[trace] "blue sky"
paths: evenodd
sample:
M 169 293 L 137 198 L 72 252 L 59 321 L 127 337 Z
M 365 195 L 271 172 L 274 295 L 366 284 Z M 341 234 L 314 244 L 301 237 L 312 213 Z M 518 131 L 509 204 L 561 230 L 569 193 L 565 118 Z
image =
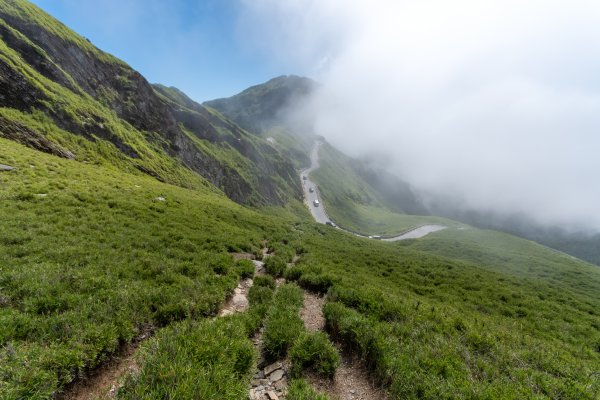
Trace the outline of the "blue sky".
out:
M 252 28 L 252 32 L 247 32 L 248 24 L 243 23 L 245 8 L 240 0 L 81 0 L 32 0 L 35 4 L 80 34 L 90 39 L 97 47 L 120 58 L 142 73 L 149 81 L 177 87 L 199 102 L 232 95 L 252 85 L 263 82 L 275 76 L 292 73 L 303 74 L 302 70 L 295 70 L 284 58 L 276 59 L 268 56 L 260 49 L 260 29 Z

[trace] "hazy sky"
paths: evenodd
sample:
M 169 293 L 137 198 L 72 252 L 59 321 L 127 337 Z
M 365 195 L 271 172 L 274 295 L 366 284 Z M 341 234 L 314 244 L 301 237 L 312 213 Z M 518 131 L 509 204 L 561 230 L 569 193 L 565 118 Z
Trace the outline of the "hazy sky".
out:
M 304 57 L 298 62 L 320 66 L 319 80 L 325 84 L 325 90 L 315 101 L 318 132 L 349 153 L 357 156 L 368 150 L 378 155 L 395 171 L 419 188 L 456 197 L 468 207 L 506 212 L 524 212 L 543 222 L 575 224 L 600 230 L 600 1 L 506 0 L 499 1 L 431 0 L 414 1 L 330 0 L 246 0 L 249 15 L 267 36 L 263 45 L 273 57 L 289 57 L 290 48 L 302 49 L 292 57 Z
M 547 223 L 568 223 L 600 230 L 600 2 L 596 0 L 453 0 L 207 0 L 203 1 L 183 0 L 36 0 L 35 2 L 104 49 L 124 59 L 152 81 L 177 86 L 199 101 L 231 94 L 280 74 L 294 73 L 314 77 L 325 85 L 322 93 L 314 99 L 311 110 L 316 113 L 318 132 L 351 155 L 359 156 L 367 152 L 377 154 L 387 166 L 419 188 L 457 197 L 468 207 L 526 213 Z

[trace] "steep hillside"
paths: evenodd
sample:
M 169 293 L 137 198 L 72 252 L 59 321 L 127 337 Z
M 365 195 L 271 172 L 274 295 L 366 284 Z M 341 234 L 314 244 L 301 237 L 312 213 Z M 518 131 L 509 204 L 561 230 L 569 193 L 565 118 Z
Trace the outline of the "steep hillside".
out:
M 184 189 L 148 177 L 123 173 L 120 169 L 80 163 L 28 149 L 11 141 L 0 139 L 0 162 L 15 168 L 0 174 L 0 331 L 0 398 L 52 398 L 89 369 L 101 365 L 124 343 L 159 330 L 155 338 L 142 344 L 139 374 L 132 374 L 118 398 L 133 399 L 141 393 L 153 393 L 147 398 L 160 399 L 168 392 L 191 398 L 200 391 L 211 398 L 238 400 L 252 378 L 257 355 L 250 339 L 261 324 L 259 316 L 269 315 L 269 297 L 254 295 L 266 304 L 236 318 L 212 319 L 245 270 L 229 253 L 243 251 L 260 255 L 265 243 L 280 261 L 300 257 L 297 265 L 283 274 L 309 290 L 329 293 L 325 307 L 326 326 L 331 338 L 361 355 L 373 375 L 396 398 L 537 398 L 594 399 L 600 392 L 594 373 L 600 362 L 600 270 L 519 238 L 452 228 L 415 241 L 392 244 L 360 238 L 309 221 L 307 213 L 299 205 L 256 212 L 240 206 L 210 189 Z
M 296 180 L 289 180 L 294 168 L 274 150 L 264 152 L 265 144 L 218 116 L 194 120 L 181 128 L 183 115 L 155 91 L 142 76 L 123 62 L 103 52 L 33 5 L 23 0 L 8 0 L 0 3 L 0 135 L 46 152 L 83 161 L 114 164 L 128 171 L 136 169 L 164 181 L 195 188 L 204 181 L 198 174 L 220 189 L 237 202 L 251 204 L 283 204 L 291 197 L 297 197 L 300 193 Z M 254 175 L 250 179 L 245 167 L 254 164 Z M 214 144 L 214 149 L 201 145 L 202 141 Z M 227 160 L 212 150 L 228 154 Z
M 205 102 L 204 104 L 217 110 L 243 127 L 253 132 L 260 134 L 268 133 L 272 128 L 284 124 L 289 124 L 286 114 L 297 105 L 307 100 L 314 90 L 318 87 L 316 82 L 308 78 L 291 75 L 273 78 L 267 82 L 253 86 L 234 96 Z
M 421 204 L 419 199 L 408 185 L 397 178 L 380 170 L 376 170 L 358 160 L 353 159 L 345 155 L 330 145 L 326 143 L 319 148 L 319 159 L 320 167 L 312 173 L 311 177 L 317 184 L 328 213 L 332 220 L 347 229 L 366 234 L 395 234 L 416 226 L 427 223 L 435 223 L 448 224 L 443 218 L 427 216 L 427 211 Z
M 299 77 L 291 75 L 278 77 L 261 84 L 253 86 L 232 97 L 213 100 L 203 103 L 208 107 L 218 111 L 245 129 L 262 136 L 287 155 L 295 164 L 299 168 L 307 167 L 310 163 L 308 155 L 316 137 L 312 132 L 312 126 L 310 118 L 292 118 L 296 109 L 307 102 L 311 95 L 318 87 L 317 83 L 307 78 Z

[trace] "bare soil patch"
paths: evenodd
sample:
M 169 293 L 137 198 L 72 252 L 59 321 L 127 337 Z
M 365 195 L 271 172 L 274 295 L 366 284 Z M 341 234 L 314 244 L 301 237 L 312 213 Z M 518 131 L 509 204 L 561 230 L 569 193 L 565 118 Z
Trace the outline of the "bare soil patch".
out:
M 333 380 L 325 379 L 314 375 L 310 375 L 306 378 L 315 389 L 332 397 L 341 400 L 387 400 L 390 398 L 383 389 L 378 388 L 360 362 L 346 355 L 342 357 L 342 362 L 337 370 Z
M 301 317 L 307 330 L 312 332 L 324 330 L 325 322 L 322 310 L 325 301 L 324 297 L 305 291 L 304 292 L 304 305 L 300 312 Z

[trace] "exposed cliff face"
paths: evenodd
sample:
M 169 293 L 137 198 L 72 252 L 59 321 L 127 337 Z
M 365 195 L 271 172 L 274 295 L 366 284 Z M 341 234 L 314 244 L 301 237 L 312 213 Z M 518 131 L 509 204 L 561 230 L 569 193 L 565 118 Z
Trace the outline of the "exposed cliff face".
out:
M 179 105 L 153 88 L 143 76 L 123 62 L 103 52 L 30 3 L 19 0 L 6 0 L 0 6 L 0 135 L 50 153 L 78 158 L 78 154 L 96 145 L 125 165 L 131 165 L 160 179 L 180 184 L 187 174 L 178 170 L 184 166 L 204 177 L 235 201 L 248 204 L 283 204 L 292 196 L 299 197 L 301 192 L 292 166 L 272 148 L 225 119 L 186 98 L 187 104 Z M 69 134 L 85 138 L 89 144 L 79 142 Z M 176 159 L 161 164 L 154 160 L 166 158 Z

